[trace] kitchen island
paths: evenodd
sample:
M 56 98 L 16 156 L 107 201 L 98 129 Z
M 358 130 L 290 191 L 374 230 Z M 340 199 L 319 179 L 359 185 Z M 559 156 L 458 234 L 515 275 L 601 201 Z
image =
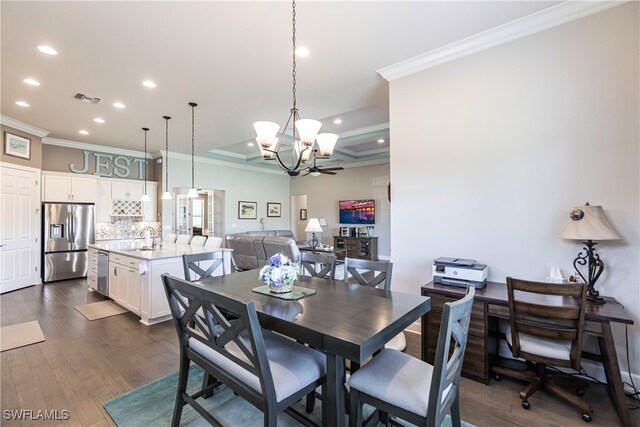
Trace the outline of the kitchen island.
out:
M 89 263 L 87 279 L 89 290 L 94 291 L 98 290 L 99 252 L 103 258 L 108 255 L 108 273 L 105 273 L 108 283 L 106 295 L 118 304 L 141 317 L 141 324 L 150 325 L 171 319 L 170 311 L 161 278 L 164 273 L 183 278 L 184 274 L 182 255 L 200 253 L 215 253 L 217 257 L 222 259 L 222 264 L 213 272 L 213 276 L 218 276 L 231 271 L 230 253 L 232 249 L 220 248 L 212 248 L 171 243 L 164 243 L 152 249 L 141 242 L 101 242 L 89 245 Z M 212 262 L 201 262 L 201 267 L 206 270 Z M 107 262 L 106 257 L 103 262 Z

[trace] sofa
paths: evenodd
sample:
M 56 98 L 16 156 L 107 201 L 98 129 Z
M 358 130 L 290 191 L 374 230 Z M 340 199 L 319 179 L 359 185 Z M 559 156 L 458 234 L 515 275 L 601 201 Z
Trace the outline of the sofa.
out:
M 297 245 L 292 231 L 288 230 L 269 230 L 267 231 L 260 231 L 230 234 L 226 236 L 226 247 L 232 249 L 231 258 L 236 271 L 242 271 L 261 268 L 272 255 L 281 252 L 294 261 L 299 263 L 300 257 L 300 252 Z

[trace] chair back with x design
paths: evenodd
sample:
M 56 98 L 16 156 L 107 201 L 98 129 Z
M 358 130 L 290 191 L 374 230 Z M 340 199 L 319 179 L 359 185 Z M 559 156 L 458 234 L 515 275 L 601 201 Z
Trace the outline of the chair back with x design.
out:
M 222 252 L 208 252 L 206 253 L 187 254 L 183 255 L 183 263 L 185 280 L 192 281 L 201 280 L 212 276 L 212 275 L 222 264 L 222 275 L 226 274 L 225 268 L 222 256 Z M 209 266 L 205 269 L 200 266 L 207 263 L 211 262 Z
M 349 276 L 351 275 L 356 282 L 361 285 L 375 288 L 380 287 L 386 290 L 390 290 L 392 273 L 393 263 L 389 261 L 375 261 L 355 259 L 346 257 L 344 265 L 344 281 L 350 284 Z M 363 275 L 362 270 L 367 270 Z
M 304 271 L 313 277 L 318 277 L 323 278 L 327 276 L 331 280 L 335 280 L 336 256 L 328 254 L 319 254 L 307 251 L 301 251 L 301 263 Z M 318 264 L 322 266 L 321 268 L 317 268 Z

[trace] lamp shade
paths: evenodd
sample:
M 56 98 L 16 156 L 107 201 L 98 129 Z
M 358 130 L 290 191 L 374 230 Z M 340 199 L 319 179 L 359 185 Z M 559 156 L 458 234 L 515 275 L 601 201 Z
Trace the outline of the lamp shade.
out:
M 321 133 L 316 136 L 316 141 L 317 141 L 320 153 L 320 156 L 325 157 L 330 157 L 332 154 L 336 143 L 338 139 L 338 135 L 331 133 Z
M 325 218 L 319 218 L 319 223 L 321 227 L 323 226 L 327 226 L 327 222 Z
M 164 200 L 172 200 L 172 196 L 170 192 L 166 191 L 165 191 L 162 196 L 161 199 Z
M 188 193 L 187 196 L 189 198 L 199 198 L 197 190 L 195 188 L 191 188 Z
M 276 136 L 278 131 L 280 127 L 277 123 L 266 121 L 259 121 L 252 124 L 256 132 L 257 137 L 261 138 L 262 137 L 272 138 Z
M 255 138 L 257 142 L 258 142 L 263 159 L 270 159 L 275 158 L 275 152 L 276 148 L 279 138 L 272 136 L 273 137 L 267 136 L 259 136 Z
M 260 224 L 265 224 L 266 222 L 266 218 L 262 217 L 261 219 L 260 217 Z
M 305 228 L 305 232 L 323 232 L 323 231 L 319 223 L 319 222 L 318 218 L 310 218 L 308 221 L 307 227 Z
M 570 220 L 567 224 L 561 236 L 562 239 L 573 240 L 593 240 L 597 241 L 604 240 L 616 240 L 621 238 L 611 224 L 605 214 L 602 206 L 588 206 L 575 207 L 570 214 Z
M 149 195 L 145 193 L 146 194 L 143 194 L 141 198 L 141 202 L 150 202 L 151 200 Z
M 319 121 L 311 119 L 300 119 L 295 122 L 295 126 L 298 131 L 301 143 L 305 146 L 312 146 L 314 143 L 319 130 L 322 125 L 323 124 Z

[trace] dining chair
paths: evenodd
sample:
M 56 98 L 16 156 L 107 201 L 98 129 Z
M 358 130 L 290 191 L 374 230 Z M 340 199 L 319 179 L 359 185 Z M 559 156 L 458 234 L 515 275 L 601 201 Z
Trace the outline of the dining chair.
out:
M 192 235 L 180 234 L 178 236 L 177 234 L 176 244 L 189 244 L 191 241 L 193 236 Z
M 347 283 L 357 283 L 364 286 L 379 288 L 389 291 L 391 287 L 391 283 L 393 263 L 389 261 L 376 261 L 355 259 L 346 257 L 344 264 L 344 281 Z M 406 348 L 406 338 L 403 331 L 385 344 L 385 348 L 389 348 L 404 351 Z
M 222 275 L 227 274 L 221 253 L 215 252 L 206 252 L 204 253 L 186 254 L 182 256 L 183 262 L 184 276 L 186 280 L 191 281 L 199 280 L 211 277 L 214 272 L 222 265 Z
M 418 426 L 439 427 L 449 411 L 453 427 L 461 427 L 459 404 L 460 377 L 466 346 L 475 288 L 470 286 L 462 299 L 444 304 L 437 347 L 433 365 L 396 350 L 385 349 L 351 376 L 348 382 L 350 389 L 350 427 L 362 426 L 362 404 L 366 403 L 378 409 L 384 423 L 388 424 L 388 415 L 393 415 Z M 365 425 L 377 414 L 374 412 Z
M 171 233 L 167 233 L 169 234 L 165 234 L 162 239 L 162 242 L 167 243 L 175 243 L 177 238 L 177 234 Z
M 583 284 L 556 284 L 523 280 L 507 277 L 507 290 L 509 305 L 509 324 L 505 331 L 506 339 L 515 358 L 522 358 L 534 364 L 534 369 L 523 371 L 497 366 L 493 366 L 494 377 L 499 380 L 501 374 L 529 382 L 519 394 L 524 409 L 530 409 L 528 398 L 540 388 L 544 388 L 564 400 L 580 408 L 582 419 L 587 422 L 591 421 L 593 410 L 589 404 L 580 398 L 587 383 L 578 379 L 564 378 L 560 381 L 547 369 L 547 365 L 562 367 L 580 371 L 581 363 L 582 341 L 585 323 L 584 319 L 586 306 L 587 286 Z M 560 386 L 559 384 L 577 386 L 576 396 Z
M 261 329 L 253 301 L 244 303 L 196 286 L 187 281 L 165 274 L 162 278 L 180 345 L 180 357 L 178 383 L 172 426 L 179 427 L 184 405 L 190 405 L 211 425 L 222 425 L 217 419 L 195 400 L 211 391 L 212 385 L 191 395 L 186 391 L 190 366 L 192 362 L 262 411 L 265 426 L 273 427 L 277 425 L 277 414 L 284 411 L 305 425 L 315 425 L 311 420 L 290 406 L 320 386 L 325 388 L 326 378 L 325 356 L 320 352 L 268 331 Z M 237 317 L 232 323 L 225 317 L 224 312 L 232 313 Z M 205 312 L 204 318 L 196 314 L 200 308 Z
M 337 257 L 333 254 L 320 254 L 307 251 L 301 251 L 301 264 L 303 268 L 303 273 L 307 274 L 313 277 L 327 278 L 331 280 L 335 280 L 336 261 Z
M 190 244 L 190 245 L 195 246 L 205 246 L 207 239 L 207 237 L 205 236 L 194 236 L 191 241 Z

